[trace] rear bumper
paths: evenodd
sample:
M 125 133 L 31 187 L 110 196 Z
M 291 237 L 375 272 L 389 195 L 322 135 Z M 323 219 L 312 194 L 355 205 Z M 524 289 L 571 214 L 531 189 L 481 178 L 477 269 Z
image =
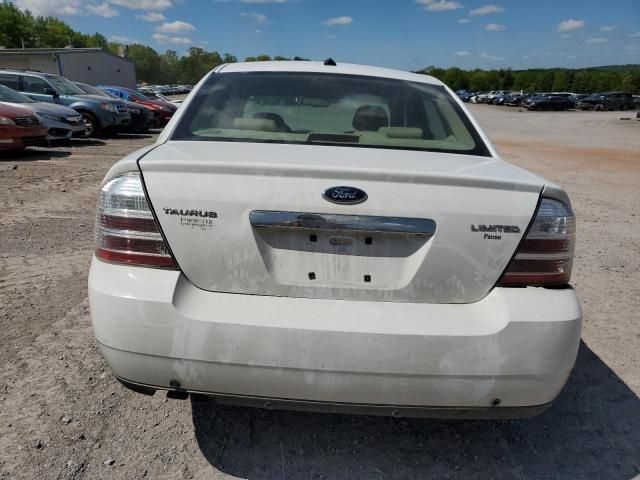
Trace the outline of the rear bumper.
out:
M 229 405 L 280 410 L 291 410 L 330 413 L 390 416 L 398 418 L 403 417 L 414 417 L 456 419 L 511 419 L 529 417 L 540 414 L 550 407 L 551 403 L 534 406 L 512 407 L 442 407 L 340 403 L 321 402 L 311 401 L 232 395 L 181 389 L 173 390 L 165 387 L 136 383 L 117 377 L 121 384 L 130 390 L 147 395 L 153 395 L 158 390 L 167 390 L 175 398 L 186 399 L 190 394 L 192 398 L 199 400 L 213 399 L 218 403 Z
M 511 289 L 495 288 L 485 299 L 472 304 L 417 304 L 289 298 L 215 293 L 197 289 L 178 272 L 114 265 L 93 259 L 89 280 L 89 295 L 94 332 L 106 361 L 118 377 L 133 384 L 209 394 L 235 402 L 318 410 L 341 411 L 392 414 L 395 409 L 408 416 L 466 415 L 477 417 L 524 416 L 538 411 L 555 398 L 567 380 L 575 360 L 580 337 L 581 311 L 574 291 L 533 288 Z

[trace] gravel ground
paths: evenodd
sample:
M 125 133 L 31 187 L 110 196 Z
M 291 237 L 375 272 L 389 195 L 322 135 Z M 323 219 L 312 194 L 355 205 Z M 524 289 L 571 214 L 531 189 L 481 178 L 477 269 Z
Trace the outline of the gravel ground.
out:
M 97 141 L 76 141 L 72 146 L 0 157 L 0 326 L 3 343 L 0 358 L 0 478 L 262 478 L 297 479 L 410 478 L 549 479 L 554 478 L 629 479 L 640 474 L 640 336 L 638 316 L 640 309 L 640 194 L 640 121 L 619 119 L 621 113 L 533 113 L 505 107 L 471 106 L 473 112 L 507 159 L 541 174 L 568 188 L 578 217 L 578 246 L 573 279 L 585 310 L 583 340 L 577 364 L 568 384 L 552 408 L 537 418 L 513 421 L 438 421 L 269 411 L 218 406 L 214 404 L 136 395 L 123 389 L 110 374 L 93 341 L 88 312 L 86 277 L 92 251 L 92 232 L 96 190 L 107 169 L 123 155 L 152 141 L 152 136 L 131 136 Z

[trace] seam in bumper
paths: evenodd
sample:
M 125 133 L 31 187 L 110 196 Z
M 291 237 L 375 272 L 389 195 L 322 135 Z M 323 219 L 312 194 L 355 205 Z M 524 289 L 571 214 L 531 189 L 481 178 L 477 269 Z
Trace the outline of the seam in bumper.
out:
M 420 407 L 412 406 L 325 402 L 279 398 L 236 395 L 187 389 L 176 389 L 133 382 L 117 376 L 117 380 L 125 387 L 137 393 L 152 395 L 158 390 L 163 390 L 175 397 L 185 399 L 190 395 L 194 399 L 210 398 L 219 404 L 273 410 L 288 410 L 320 413 L 389 416 L 397 418 L 470 419 L 514 419 L 531 417 L 541 414 L 551 406 L 551 402 L 541 405 L 514 407 L 502 407 L 498 406 L 484 407 Z

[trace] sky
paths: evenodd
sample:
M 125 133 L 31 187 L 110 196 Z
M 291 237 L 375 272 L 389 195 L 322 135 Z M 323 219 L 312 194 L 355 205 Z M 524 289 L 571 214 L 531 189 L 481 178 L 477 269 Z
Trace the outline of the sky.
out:
M 183 54 L 191 45 L 234 55 L 242 61 L 246 56 L 264 54 L 292 57 L 296 55 L 316 60 L 332 57 L 337 61 L 375 65 L 406 70 L 416 70 L 431 65 L 442 67 L 480 68 L 583 67 L 615 64 L 640 63 L 640 0 L 504 0 L 493 3 L 483 0 L 13 0 L 17 6 L 37 14 L 57 16 L 82 33 L 99 32 L 115 42 L 148 44 L 160 52 L 171 49 Z

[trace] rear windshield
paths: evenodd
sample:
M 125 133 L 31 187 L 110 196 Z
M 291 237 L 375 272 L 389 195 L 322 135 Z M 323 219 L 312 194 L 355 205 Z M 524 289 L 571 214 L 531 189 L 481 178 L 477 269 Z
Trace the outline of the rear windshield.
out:
M 365 76 L 307 73 L 254 72 L 213 74 L 199 90 L 172 135 L 172 140 L 260 142 L 300 144 L 326 144 L 343 146 L 438 151 L 489 156 L 489 152 L 466 115 L 443 87 L 416 82 Z

